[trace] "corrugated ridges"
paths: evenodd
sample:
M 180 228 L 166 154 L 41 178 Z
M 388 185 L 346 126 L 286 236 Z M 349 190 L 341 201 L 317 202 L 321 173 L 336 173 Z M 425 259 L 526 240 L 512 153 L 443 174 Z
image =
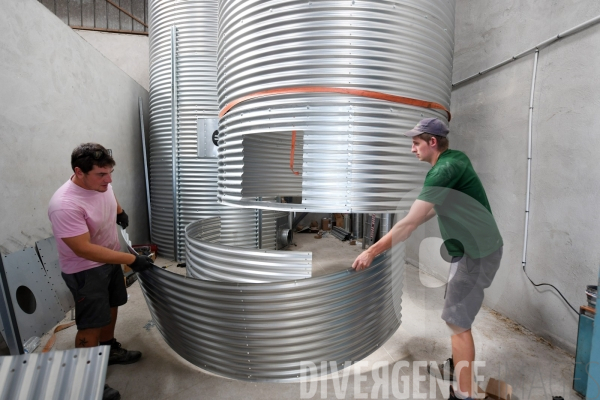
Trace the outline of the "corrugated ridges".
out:
M 194 222 L 186 227 L 186 267 L 188 276 L 195 278 L 213 281 L 244 283 L 261 283 L 310 278 L 312 274 L 312 252 L 283 251 L 252 249 L 242 249 L 235 247 L 223 245 L 220 239 L 221 228 L 219 218 L 212 218 Z M 266 247 L 273 249 L 275 245 L 270 245 Z M 268 237 L 275 236 L 269 232 Z
M 377 258 L 371 267 L 361 272 L 348 270 L 321 277 L 300 280 L 261 284 L 243 283 L 215 282 L 186 277 L 156 268 L 140 273 L 140 282 L 154 320 L 166 341 L 179 355 L 200 368 L 230 378 L 254 381 L 298 381 L 300 374 L 300 361 L 312 361 L 319 369 L 321 361 L 334 361 L 340 369 L 344 361 L 358 361 L 379 348 L 396 330 L 400 325 L 404 246 L 399 246 L 395 255 L 385 254 Z M 330 371 L 318 371 L 323 375 Z
M 218 91 L 220 108 L 241 97 L 270 89 L 323 86 L 360 89 L 436 102 L 448 107 L 450 103 L 455 0 L 403 1 L 357 0 L 353 2 L 284 0 L 264 2 L 246 2 L 235 0 L 222 0 L 219 7 Z M 401 135 L 424 117 L 448 118 L 444 112 L 361 97 L 320 93 L 305 93 L 254 98 L 236 106 L 220 120 L 219 181 L 219 199 L 223 204 L 252 207 L 256 197 L 271 195 L 297 195 L 301 186 L 302 206 L 261 204 L 254 207 L 319 212 L 388 212 L 409 207 L 407 193 L 421 185 L 424 167 L 410 152 L 411 140 Z M 303 142 L 294 165 L 302 174 L 300 179 L 289 170 L 290 135 L 293 130 L 302 133 Z M 270 168 L 263 167 L 270 161 Z

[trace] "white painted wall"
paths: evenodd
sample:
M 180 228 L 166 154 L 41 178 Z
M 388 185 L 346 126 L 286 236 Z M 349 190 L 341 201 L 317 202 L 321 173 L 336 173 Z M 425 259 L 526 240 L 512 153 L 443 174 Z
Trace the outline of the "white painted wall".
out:
M 556 285 L 577 310 L 586 303 L 585 286 L 595 283 L 600 260 L 600 219 L 596 210 L 600 193 L 600 170 L 597 159 L 600 152 L 600 119 L 598 109 L 600 104 L 598 70 L 600 63 L 600 24 L 540 51 L 534 104 L 531 207 L 527 270 L 535 283 L 547 282 Z M 451 147 L 468 153 L 486 189 L 492 208 L 505 242 L 503 261 L 495 282 L 486 293 L 486 304 L 564 349 L 574 353 L 576 344 L 577 316 L 550 288 L 535 289 L 522 271 L 523 232 L 525 215 L 528 116 L 533 60 L 532 54 L 452 91 Z M 476 73 L 600 14 L 600 3 L 594 0 L 538 1 L 515 0 L 498 2 L 490 0 L 457 0 L 455 47 L 454 82 Z M 429 225 L 410 241 L 408 257 L 419 263 L 420 242 L 424 237 L 436 235 L 437 227 Z M 448 274 L 434 266 L 430 269 L 437 275 Z
M 0 253 L 8 254 L 33 245 L 36 241 L 53 235 L 47 215 L 48 201 L 56 189 L 71 176 L 70 155 L 73 149 L 82 142 L 96 141 L 113 150 L 113 155 L 117 163 L 113 177 L 113 186 L 120 203 L 130 216 L 131 225 L 128 230 L 134 242 L 145 242 L 148 237 L 147 213 L 138 104 L 138 97 L 142 98 L 147 110 L 148 92 L 35 0 L 7 0 L 2 2 L 0 18 L 0 208 L 2 214 L 0 229 Z
M 74 30 L 109 60 L 120 68 L 149 92 L 149 41 L 148 36 L 143 35 L 125 34 L 110 33 L 94 31 L 80 30 Z

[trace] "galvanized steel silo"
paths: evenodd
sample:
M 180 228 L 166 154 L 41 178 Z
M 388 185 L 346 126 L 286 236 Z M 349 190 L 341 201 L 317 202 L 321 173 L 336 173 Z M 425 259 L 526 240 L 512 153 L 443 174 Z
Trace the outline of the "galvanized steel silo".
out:
M 217 155 L 212 142 L 206 142 L 204 135 L 206 130 L 217 125 L 218 109 L 216 86 L 217 18 L 218 0 L 199 0 L 182 1 L 150 0 L 150 166 L 152 221 L 152 238 L 158 245 L 160 255 L 173 257 L 179 260 L 185 259 L 185 241 L 184 229 L 187 224 L 202 218 L 220 216 L 222 223 L 221 239 L 224 243 L 244 247 L 256 247 L 258 240 L 258 212 L 223 206 L 217 202 Z M 172 148 L 176 149 L 174 158 Z
M 432 117 L 448 120 L 450 102 L 455 0 L 410 0 L 398 1 L 376 0 L 317 1 L 305 0 L 222 0 L 219 5 L 218 87 L 220 112 L 219 175 L 219 200 L 230 205 L 311 211 L 386 212 L 407 208 L 413 201 L 405 195 L 421 185 L 426 168 L 410 153 L 411 140 L 401 135 L 423 118 Z M 255 196 L 302 195 L 302 205 L 276 204 L 256 205 Z

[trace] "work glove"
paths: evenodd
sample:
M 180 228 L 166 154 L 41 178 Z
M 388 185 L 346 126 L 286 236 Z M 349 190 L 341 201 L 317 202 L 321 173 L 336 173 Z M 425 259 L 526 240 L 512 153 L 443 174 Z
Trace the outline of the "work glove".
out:
M 117 224 L 121 226 L 124 230 L 125 229 L 128 227 L 129 223 L 129 218 L 127 214 L 126 214 L 124 210 L 121 210 L 123 211 L 119 214 L 117 214 L 116 220 Z
M 135 272 L 140 272 L 146 270 L 152 266 L 153 262 L 151 258 L 147 256 L 141 255 L 137 255 L 135 261 L 131 264 L 128 266 Z

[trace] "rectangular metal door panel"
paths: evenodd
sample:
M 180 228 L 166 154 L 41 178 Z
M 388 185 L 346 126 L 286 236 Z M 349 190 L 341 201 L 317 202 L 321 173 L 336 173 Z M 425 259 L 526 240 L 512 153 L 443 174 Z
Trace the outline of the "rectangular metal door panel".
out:
M 219 119 L 217 118 L 197 118 L 197 134 L 198 158 L 214 158 L 218 157 L 218 148 L 213 141 L 213 133 L 217 132 Z
M 66 316 L 61 307 L 38 256 L 34 248 L 28 248 L 3 257 L 3 261 L 8 284 L 19 331 L 23 342 L 33 336 L 41 337 Z
M 56 245 L 56 241 L 54 237 L 52 237 L 36 242 L 36 248 L 41 260 L 49 282 L 58 299 L 60 305 L 64 313 L 66 313 L 75 307 L 74 300 L 72 294 L 68 288 L 61 275 L 61 271 L 58 256 L 58 251 Z

